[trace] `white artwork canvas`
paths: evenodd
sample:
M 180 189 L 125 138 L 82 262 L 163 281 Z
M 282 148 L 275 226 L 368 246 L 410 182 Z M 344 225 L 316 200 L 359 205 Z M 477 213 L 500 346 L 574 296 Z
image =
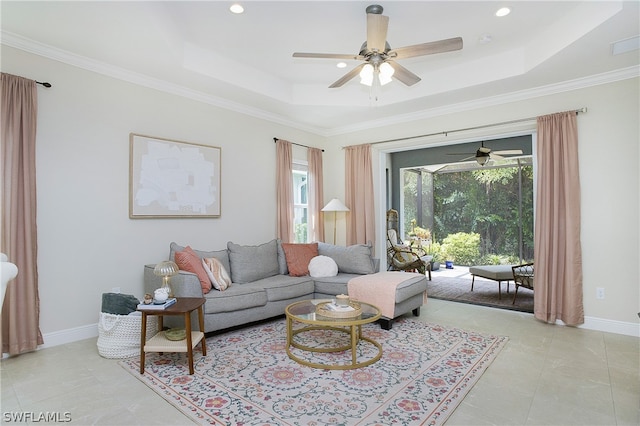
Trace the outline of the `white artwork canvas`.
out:
M 135 134 L 130 134 L 130 218 L 175 217 L 219 217 L 221 213 L 220 194 L 220 175 L 221 149 L 217 147 L 158 138 Z

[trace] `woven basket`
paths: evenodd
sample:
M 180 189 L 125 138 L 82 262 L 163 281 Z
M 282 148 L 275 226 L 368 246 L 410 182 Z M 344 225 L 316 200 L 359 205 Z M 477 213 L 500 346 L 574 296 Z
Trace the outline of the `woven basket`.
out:
M 98 327 L 99 334 L 97 342 L 98 351 L 101 356 L 107 358 L 128 358 L 140 355 L 141 323 L 142 319 L 140 315 L 118 315 L 101 312 Z M 158 329 L 158 318 L 155 316 L 147 316 L 146 333 L 146 341 L 155 335 Z

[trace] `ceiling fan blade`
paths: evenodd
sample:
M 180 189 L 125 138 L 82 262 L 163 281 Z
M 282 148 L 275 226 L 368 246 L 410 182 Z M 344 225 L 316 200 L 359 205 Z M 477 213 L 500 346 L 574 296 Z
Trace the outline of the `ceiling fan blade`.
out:
M 457 161 L 459 162 L 470 161 L 468 160 L 474 159 L 476 158 L 475 154 L 474 156 L 471 156 Z
M 350 71 L 338 80 L 329 86 L 329 88 L 335 88 L 340 87 L 350 80 L 358 75 L 362 69 L 367 63 L 362 63 L 355 68 Z
M 389 57 L 396 59 L 402 59 L 426 55 L 441 53 L 463 49 L 463 41 L 461 37 L 453 38 L 430 42 L 393 49 L 388 52 Z
M 494 160 L 500 160 L 504 159 L 504 157 L 500 155 L 495 153 L 496 152 L 491 152 L 490 154 L 489 152 L 489 157 Z
M 367 13 L 367 50 L 372 51 L 376 50 L 379 52 L 384 52 L 385 50 L 389 17 L 379 14 Z
M 334 59 L 357 60 L 362 60 L 366 59 L 363 56 L 350 54 L 333 54 L 317 53 L 313 53 L 295 52 L 292 57 L 305 58 L 323 58 Z
M 516 150 L 507 150 L 493 151 L 493 154 L 504 155 L 519 155 L 523 154 L 523 151 L 518 149 Z
M 394 70 L 393 77 L 400 81 L 406 85 L 411 86 L 421 81 L 421 78 L 416 75 L 401 65 L 393 61 L 386 61 Z

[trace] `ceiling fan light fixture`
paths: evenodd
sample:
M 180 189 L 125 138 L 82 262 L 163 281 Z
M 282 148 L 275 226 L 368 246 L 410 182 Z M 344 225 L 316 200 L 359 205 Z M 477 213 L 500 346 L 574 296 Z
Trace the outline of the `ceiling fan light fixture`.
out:
M 385 62 L 380 65 L 379 70 L 379 80 L 381 85 L 385 85 L 392 81 L 392 77 L 394 73 L 394 69 L 389 63 Z
M 359 74 L 360 78 L 360 83 L 367 86 L 372 86 L 373 82 L 374 73 L 374 69 L 372 65 L 370 64 L 366 64 L 362 69 Z
M 486 155 L 479 155 L 481 156 L 476 155 L 476 159 L 477 163 L 481 166 L 484 166 L 488 161 L 490 157 L 487 153 Z

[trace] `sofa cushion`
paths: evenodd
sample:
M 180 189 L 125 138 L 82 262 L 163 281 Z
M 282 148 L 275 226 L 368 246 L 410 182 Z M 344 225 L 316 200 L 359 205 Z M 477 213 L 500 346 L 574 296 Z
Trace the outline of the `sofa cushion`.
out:
M 221 261 L 226 270 L 230 272 L 230 266 L 228 252 L 227 250 L 209 251 L 194 249 L 193 250 L 201 259 L 206 258 L 210 258 L 214 257 Z M 169 260 L 175 261 L 175 253 L 179 251 L 183 251 L 186 247 L 181 246 L 174 242 L 170 243 L 170 253 Z
M 331 258 L 327 256 L 315 256 L 309 263 L 308 267 L 310 276 L 315 278 L 336 276 L 338 273 L 338 267 L 335 261 Z
M 265 306 L 267 303 L 267 294 L 265 290 L 252 284 L 244 285 L 232 285 L 226 290 L 221 292 L 217 291 L 213 291 L 204 296 L 207 300 L 204 306 L 204 310 L 205 314 L 221 313 L 228 312 L 236 312 L 240 310 Z
M 202 264 L 202 261 L 198 255 L 188 246 L 182 251 L 175 252 L 175 262 L 181 270 L 191 272 L 197 275 L 201 285 L 202 290 L 204 294 L 208 293 L 212 288 L 212 284 Z
M 234 283 L 249 283 L 264 278 L 279 274 L 279 268 L 277 248 L 277 239 L 271 241 L 257 246 L 245 246 L 236 244 L 228 241 L 227 246 L 229 253 L 229 259 L 231 267 L 231 278 Z
M 202 260 L 203 266 L 213 286 L 216 290 L 223 291 L 227 289 L 231 284 L 231 279 L 228 273 L 222 264 L 218 259 L 214 258 L 204 258 Z
M 336 276 L 330 277 L 323 277 L 313 278 L 315 285 L 314 292 L 318 294 L 332 295 L 347 294 L 348 289 L 347 284 L 350 279 L 361 276 L 361 274 L 348 274 L 340 273 Z
M 287 267 L 291 276 L 304 276 L 309 275 L 309 271 L 308 267 L 312 258 L 318 256 L 318 243 L 313 243 L 307 244 L 281 243 L 286 256 Z
M 318 247 L 319 254 L 330 257 L 337 263 L 339 272 L 343 273 L 366 274 L 376 273 L 372 255 L 372 246 L 360 244 L 346 247 L 319 242 Z
M 313 298 L 314 288 L 314 281 L 308 276 L 295 277 L 288 275 L 278 275 L 255 281 L 251 285 L 263 288 L 267 294 L 267 299 L 269 302 L 292 299 L 306 296 L 310 299 Z

